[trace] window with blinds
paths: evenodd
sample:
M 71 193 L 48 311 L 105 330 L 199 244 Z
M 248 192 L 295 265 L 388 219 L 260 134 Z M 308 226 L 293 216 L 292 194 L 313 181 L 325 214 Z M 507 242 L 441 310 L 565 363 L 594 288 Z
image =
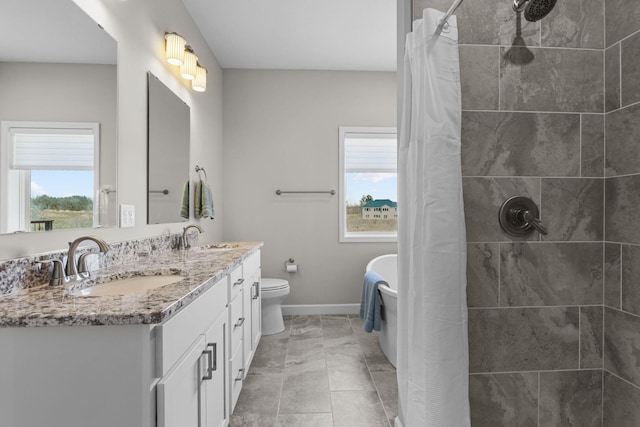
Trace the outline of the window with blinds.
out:
M 340 127 L 340 136 L 340 232 L 339 237 L 341 242 L 374 242 L 397 241 L 397 136 L 395 128 L 370 127 Z
M 20 170 L 94 170 L 94 135 L 92 129 L 9 128 L 10 146 L 10 168 Z

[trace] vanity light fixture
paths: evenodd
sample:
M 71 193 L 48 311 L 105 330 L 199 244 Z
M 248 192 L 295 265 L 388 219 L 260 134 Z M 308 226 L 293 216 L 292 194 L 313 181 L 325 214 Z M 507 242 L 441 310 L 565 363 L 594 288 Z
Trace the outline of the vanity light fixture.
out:
M 193 49 L 189 46 L 184 38 L 175 32 L 165 32 L 165 55 L 168 63 L 180 67 L 180 74 L 183 79 L 190 80 L 192 89 L 197 92 L 202 92 L 206 91 L 207 70 L 198 63 L 198 58 Z
M 180 67 L 180 71 L 182 78 L 189 80 L 195 80 L 196 76 L 197 63 L 198 59 L 191 47 L 187 45 L 185 48 L 184 58 L 184 62 Z
M 197 63 L 196 71 L 196 75 L 194 80 L 192 80 L 192 90 L 199 92 L 203 92 L 206 90 L 207 70 L 198 64 Z
M 177 33 L 173 32 L 174 33 L 165 33 L 165 54 L 168 62 L 173 65 L 179 66 L 183 65 L 185 53 L 186 40 Z

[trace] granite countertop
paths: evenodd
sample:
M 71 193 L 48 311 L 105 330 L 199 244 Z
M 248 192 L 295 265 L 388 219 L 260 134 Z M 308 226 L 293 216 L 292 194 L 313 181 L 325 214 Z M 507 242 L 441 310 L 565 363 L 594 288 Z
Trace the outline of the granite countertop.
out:
M 105 268 L 93 273 L 91 278 L 80 284 L 53 286 L 47 284 L 11 293 L 0 297 L 0 327 L 68 326 L 103 325 L 157 324 L 165 321 L 210 288 L 242 262 L 248 256 L 261 248 L 263 244 L 258 242 L 234 242 L 217 245 L 205 245 L 184 250 L 174 250 L 155 253 L 131 263 Z M 184 277 L 179 282 L 151 290 L 122 295 L 96 296 L 75 296 L 71 293 L 79 288 L 106 282 L 117 277 L 174 274 Z M 225 246 L 220 248 L 211 246 Z

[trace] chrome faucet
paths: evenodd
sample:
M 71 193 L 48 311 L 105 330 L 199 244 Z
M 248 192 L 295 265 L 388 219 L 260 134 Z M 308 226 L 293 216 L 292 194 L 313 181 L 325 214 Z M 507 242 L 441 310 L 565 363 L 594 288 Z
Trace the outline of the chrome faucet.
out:
M 86 258 L 90 253 L 81 254 L 78 261 L 78 266 L 76 266 L 75 259 L 75 253 L 80 243 L 86 240 L 90 240 L 94 242 L 98 245 L 100 252 L 104 253 L 108 252 L 109 247 L 105 241 L 98 237 L 94 236 L 83 236 L 76 239 L 69 244 L 68 257 L 66 267 L 66 275 L 68 281 L 79 281 L 89 277 L 89 274 L 86 265 Z
M 199 233 L 203 233 L 205 231 L 199 225 L 195 224 L 190 224 L 183 228 L 183 233 L 182 238 L 183 248 L 187 249 L 188 247 L 189 249 L 190 245 L 188 237 L 188 230 L 192 228 L 196 228 L 197 229 Z

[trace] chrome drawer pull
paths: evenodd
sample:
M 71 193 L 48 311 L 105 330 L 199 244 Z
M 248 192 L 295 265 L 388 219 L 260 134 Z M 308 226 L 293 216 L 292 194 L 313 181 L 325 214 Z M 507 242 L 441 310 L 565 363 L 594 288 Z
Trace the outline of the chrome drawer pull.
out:
M 259 286 L 259 282 L 254 282 L 252 286 L 255 287 L 255 292 L 252 298 L 253 300 L 258 299 L 260 295 Z
M 208 365 L 206 372 L 207 371 L 206 375 L 202 376 L 202 380 L 211 380 L 213 377 L 213 368 L 212 370 L 213 362 L 213 354 L 215 351 L 215 345 L 213 350 L 211 350 L 207 349 L 202 352 L 203 356 L 205 354 L 207 355 Z
M 244 278 L 241 278 L 237 280 L 233 285 L 234 287 L 240 285 L 242 285 L 244 282 Z
M 234 327 L 238 327 L 242 326 L 245 320 L 245 317 L 240 317 L 238 321 L 234 326 Z
M 244 368 L 240 368 L 238 372 L 238 376 L 235 379 L 235 381 L 241 381 L 243 380 L 243 376 Z

